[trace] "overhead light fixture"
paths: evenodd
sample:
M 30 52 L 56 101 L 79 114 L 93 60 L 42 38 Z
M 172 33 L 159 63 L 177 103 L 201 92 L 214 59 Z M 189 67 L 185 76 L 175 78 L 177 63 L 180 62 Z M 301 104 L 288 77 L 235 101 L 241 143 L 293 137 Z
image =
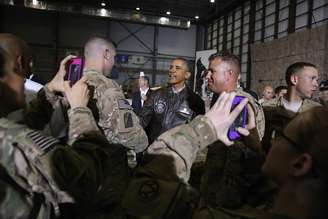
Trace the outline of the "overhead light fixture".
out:
M 215 0 L 210 0 L 210 3 L 215 3 Z
M 167 11 L 166 14 L 169 15 L 172 13 L 169 11 Z
M 162 16 L 159 20 L 159 21 L 161 24 L 165 24 L 169 23 L 169 18 L 163 17 Z
M 32 3 L 35 7 L 36 6 L 39 4 L 38 0 L 33 0 Z
M 100 15 L 102 16 L 106 16 L 107 14 L 107 10 L 103 8 L 100 10 Z
M 195 19 L 199 19 L 199 16 L 197 15 L 196 14 Z
M 101 4 L 102 7 L 105 7 L 106 5 L 105 1 L 104 3 L 103 1 Z
M 136 10 L 139 11 L 140 9 L 140 7 L 136 7 Z

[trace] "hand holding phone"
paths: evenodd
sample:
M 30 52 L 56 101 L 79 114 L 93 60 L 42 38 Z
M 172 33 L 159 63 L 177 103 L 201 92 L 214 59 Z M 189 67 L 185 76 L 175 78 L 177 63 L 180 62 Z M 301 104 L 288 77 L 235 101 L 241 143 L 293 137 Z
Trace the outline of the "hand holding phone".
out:
M 238 127 L 246 128 L 247 118 L 247 113 L 248 115 L 247 109 L 248 111 L 247 106 L 245 106 L 230 127 L 228 132 L 228 136 L 229 140 L 233 141 L 237 140 L 241 138 L 241 136 L 237 130 Z M 232 103 L 231 110 L 231 111 L 246 97 L 240 96 L 235 96 Z
M 70 81 L 70 86 L 72 86 L 78 81 L 82 78 L 83 75 L 84 59 L 80 57 L 78 57 L 70 60 L 67 65 L 67 75 L 66 79 Z
M 60 63 L 60 65 L 58 71 L 54 77 L 47 85 L 48 89 L 52 92 L 64 92 L 64 88 L 63 85 L 65 78 L 67 81 L 67 68 L 68 64 L 67 63 L 72 59 L 76 57 L 72 55 L 67 55 Z
M 219 140 L 227 146 L 234 144 L 228 137 L 228 132 L 232 124 L 242 111 L 247 104 L 248 100 L 247 98 L 243 98 L 239 104 L 231 111 L 232 103 L 236 95 L 234 92 L 228 93 L 222 92 L 218 99 L 209 111 L 205 115 L 211 122 L 215 129 L 217 140 Z M 248 131 L 244 127 L 237 130 Z M 243 132 L 242 135 L 246 135 L 248 134 Z

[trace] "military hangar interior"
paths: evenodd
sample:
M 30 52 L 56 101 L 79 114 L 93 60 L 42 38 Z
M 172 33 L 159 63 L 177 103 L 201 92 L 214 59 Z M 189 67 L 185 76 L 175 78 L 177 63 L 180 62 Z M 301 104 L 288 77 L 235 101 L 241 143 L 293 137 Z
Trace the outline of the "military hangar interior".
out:
M 81 54 L 83 44 L 89 36 L 97 34 L 110 37 L 116 44 L 119 57 L 117 65 L 119 78 L 120 82 L 136 77 L 141 70 L 151 77 L 150 81 L 153 86 L 165 83 L 166 75 L 170 60 L 174 57 L 180 56 L 194 62 L 196 51 L 211 49 L 228 50 L 240 57 L 241 61 L 241 81 L 248 87 L 260 93 L 266 81 L 274 86 L 283 81 L 283 70 L 289 62 L 306 57 L 315 63 L 323 73 L 327 74 L 326 53 L 325 47 L 326 43 L 327 4 L 326 0 L 286 0 L 246 1 L 218 0 L 214 1 L 206 0 L 197 1 L 191 0 L 175 0 L 165 1 L 143 0 L 100 1 L 76 0 L 49 0 L 43 1 L 1 0 L 1 32 L 7 32 L 16 33 L 26 39 L 33 50 L 36 60 L 35 71 L 40 73 L 42 82 L 46 82 L 52 76 L 60 59 L 69 53 Z M 260 67 L 265 63 L 265 68 Z M 328 75 L 322 75 L 323 79 Z
M 0 185 L 13 183 L 13 190 L 3 192 L 0 186 L 0 218 L 32 218 L 40 212 L 54 214 L 60 218 L 99 218 L 128 218 L 253 218 L 298 219 L 327 218 L 327 150 L 324 144 L 328 126 L 328 0 L 49 0 L 0 0 L 0 94 L 1 98 L 0 147 Z M 20 201 L 22 211 L 6 210 L 6 206 L 16 207 L 10 199 L 22 196 L 28 198 Z M 274 203 L 278 203 L 276 211 L 269 217 Z M 31 87 L 31 96 L 27 95 L 27 82 Z M 42 209 L 43 203 L 48 206 L 51 213 Z M 56 157 L 50 153 L 65 150 Z M 7 46 L 14 41 L 18 46 Z M 18 97 L 25 100 L 18 104 Z

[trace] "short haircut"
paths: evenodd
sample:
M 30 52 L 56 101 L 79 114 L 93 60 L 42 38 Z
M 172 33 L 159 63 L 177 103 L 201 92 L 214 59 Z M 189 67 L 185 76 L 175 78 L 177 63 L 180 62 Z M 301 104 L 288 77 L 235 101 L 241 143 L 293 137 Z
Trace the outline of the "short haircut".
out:
M 317 68 L 314 64 L 305 62 L 296 62 L 288 67 L 285 74 L 285 79 L 288 86 L 291 86 L 292 84 L 290 79 L 292 75 L 299 73 L 302 70 L 306 67 L 310 67 Z
M 31 58 L 31 54 L 28 47 L 27 43 L 21 38 L 15 35 L 8 33 L 0 33 L 0 47 L 2 47 L 8 54 L 12 56 L 17 55 L 14 53 L 17 53 L 22 56 L 26 59 L 27 59 Z
M 280 92 L 281 90 L 286 89 L 287 90 L 288 89 L 287 86 L 279 86 L 275 88 L 275 94 L 281 93 Z
M 25 74 L 27 74 L 31 73 L 29 65 L 32 57 L 28 46 L 26 42 L 21 38 L 13 34 L 9 33 L 0 33 L 0 47 L 6 51 L 13 59 L 16 59 L 16 56 L 21 56 L 22 61 L 22 65 Z M 27 75 L 23 75 L 21 76 L 28 77 L 28 75 Z M 21 74 L 22 72 L 17 72 L 17 73 Z
M 190 68 L 189 63 L 187 59 L 180 57 L 176 57 L 178 58 L 175 58 L 171 61 L 178 60 L 182 61 L 185 66 L 186 66 L 186 70 L 189 72 L 190 72 Z
M 227 63 L 234 69 L 235 73 L 240 74 L 240 62 L 239 57 L 233 54 L 228 51 L 221 51 L 223 52 L 219 52 L 212 54 L 209 58 L 209 60 L 210 62 L 216 59 L 219 59 L 226 63 Z
M 96 49 L 100 47 L 103 46 L 109 47 L 109 48 L 111 52 L 116 50 L 116 48 L 115 43 L 111 40 L 103 37 L 97 36 L 93 36 L 95 37 L 91 37 L 85 44 L 84 49 L 84 55 L 85 57 L 92 56 L 98 54 L 99 50 Z

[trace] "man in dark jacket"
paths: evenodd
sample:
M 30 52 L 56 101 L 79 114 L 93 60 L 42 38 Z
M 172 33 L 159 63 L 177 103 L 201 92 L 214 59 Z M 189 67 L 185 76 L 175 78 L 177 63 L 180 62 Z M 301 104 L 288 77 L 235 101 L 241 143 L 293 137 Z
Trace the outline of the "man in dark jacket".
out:
M 141 74 L 138 82 L 139 84 L 139 90 L 133 93 L 132 100 L 132 105 L 133 111 L 137 114 L 139 114 L 142 108 L 144 103 L 150 95 L 151 91 L 149 87 L 149 77 L 144 75 L 143 73 L 140 73 Z M 143 74 L 143 77 L 142 75 Z
M 180 58 L 176 58 L 171 63 L 169 71 L 169 86 L 158 90 L 150 95 L 150 97 L 146 100 L 140 113 L 140 118 L 141 124 L 146 130 L 150 144 L 162 133 L 172 128 L 190 121 L 197 115 L 205 113 L 205 105 L 203 100 L 196 94 L 186 86 L 186 82 L 191 75 L 187 60 Z

